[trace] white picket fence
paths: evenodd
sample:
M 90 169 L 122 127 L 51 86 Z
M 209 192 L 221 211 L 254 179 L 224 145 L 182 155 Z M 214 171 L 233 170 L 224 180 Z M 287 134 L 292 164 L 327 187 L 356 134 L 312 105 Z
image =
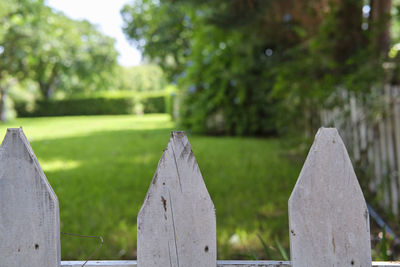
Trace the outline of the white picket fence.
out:
M 400 266 L 398 262 L 371 262 L 369 216 L 365 201 L 345 147 L 336 129 L 322 127 L 317 134 L 295 187 L 289 200 L 289 232 L 291 244 L 291 262 L 275 261 L 217 261 L 216 230 L 216 213 L 188 140 L 183 132 L 173 132 L 167 147 L 164 151 L 137 219 L 137 261 L 90 261 L 84 266 L 145 267 L 199 267 L 292 266 L 296 267 L 355 266 Z M 75 261 L 61 261 L 60 248 L 60 227 L 58 201 L 37 160 L 22 129 L 8 129 L 0 150 L 0 267 L 68 267 L 83 266 L 85 262 Z M 264 191 L 268 195 L 268 187 Z
M 370 92 L 366 93 L 361 93 L 349 92 L 344 89 L 339 90 L 332 97 L 332 101 L 336 101 L 335 108 L 321 111 L 321 124 L 325 126 L 332 126 L 337 128 L 340 132 L 344 141 L 348 148 L 352 159 L 356 167 L 363 170 L 365 177 L 369 177 L 369 190 L 377 195 L 382 207 L 394 214 L 398 219 L 400 215 L 400 87 L 388 85 L 383 88 L 372 88 Z

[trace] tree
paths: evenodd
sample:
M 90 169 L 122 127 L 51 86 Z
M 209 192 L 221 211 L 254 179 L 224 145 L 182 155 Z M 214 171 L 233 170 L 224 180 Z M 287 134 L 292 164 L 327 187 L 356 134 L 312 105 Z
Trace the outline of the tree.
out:
M 321 16 L 311 15 L 312 12 L 318 14 L 319 7 L 293 1 L 294 7 L 278 1 L 243 0 L 225 1 L 178 1 L 167 0 L 161 1 L 143 0 L 124 7 L 122 13 L 125 23 L 124 29 L 129 38 L 142 50 L 143 54 L 155 62 L 160 64 L 166 72 L 170 81 L 177 82 L 185 92 L 185 102 L 182 113 L 185 126 L 196 131 L 212 133 L 247 134 L 268 134 L 274 132 L 273 111 L 273 102 L 270 96 L 274 79 L 270 72 L 273 66 L 282 59 L 282 52 L 308 37 L 309 32 L 315 32 L 316 24 Z M 308 12 L 306 16 L 300 14 L 299 8 Z
M 18 80 L 26 77 L 29 71 L 29 62 L 32 57 L 32 47 L 30 44 L 31 37 L 33 37 L 40 21 L 39 14 L 44 5 L 42 0 L 15 0 L 11 1 L 2 1 L 0 5 L 0 64 L 0 117 L 3 122 L 5 119 L 5 97 L 10 86 Z
M 246 0 L 219 1 L 205 0 L 143 0 L 124 7 L 122 13 L 125 23 L 124 30 L 127 35 L 142 51 L 145 56 L 162 66 L 169 75 L 170 81 L 178 82 L 184 96 L 182 121 L 186 127 L 199 132 L 225 134 L 268 134 L 277 131 L 283 133 L 302 125 L 313 129 L 319 122 L 316 114 L 321 103 L 328 103 L 328 97 L 339 87 L 347 87 L 350 91 L 368 90 L 374 84 L 381 82 L 383 77 L 382 60 L 386 55 L 390 44 L 387 15 L 391 7 L 390 0 L 372 1 L 371 21 L 366 20 L 362 11 L 365 0 L 314 0 L 310 1 Z M 179 60 L 169 61 L 171 57 Z
M 120 90 L 141 92 L 158 91 L 163 90 L 167 86 L 167 82 L 163 73 L 160 67 L 154 64 L 149 64 L 147 65 L 143 65 L 131 67 L 127 67 L 119 66 L 118 74 L 119 72 L 116 88 Z
M 161 66 L 169 80 L 177 80 L 178 76 L 184 70 L 187 59 L 190 53 L 189 44 L 193 31 L 193 26 L 190 21 L 190 17 L 187 12 L 195 13 L 189 9 L 186 9 L 184 4 L 177 4 L 173 2 L 149 0 L 134 1 L 131 5 L 125 5 L 121 11 L 121 13 L 124 23 L 123 30 L 135 46 L 141 50 L 142 54 L 153 62 Z
M 67 95 L 76 92 L 102 90 L 108 89 L 113 83 L 115 79 L 113 73 L 117 65 L 116 60 L 118 54 L 114 47 L 115 40 L 104 35 L 87 21 L 75 21 L 60 13 L 54 11 L 45 5 L 43 0 L 12 0 L 0 2 L 0 118 L 5 121 L 5 100 L 8 88 L 13 84 L 28 79 L 35 81 L 43 98 L 50 99 L 56 90 L 62 91 Z
M 390 30 L 390 21 L 392 4 L 392 0 L 371 0 L 371 10 L 370 23 L 373 27 L 372 32 L 373 30 L 373 45 L 375 46 L 375 50 L 378 54 L 382 54 L 386 57 L 389 51 L 391 43 Z
M 74 21 L 62 14 L 53 12 L 50 8 L 46 7 L 46 12 L 42 15 L 45 19 L 33 42 L 35 45 L 34 58 L 31 63 L 33 70 L 31 78 L 37 82 L 43 98 L 50 99 L 56 89 L 60 89 L 67 93 L 72 93 L 78 91 L 91 91 L 105 89 L 110 84 L 108 80 L 112 77 L 112 72 L 116 65 L 117 53 L 114 48 L 114 40 L 102 34 L 92 25 L 86 21 Z

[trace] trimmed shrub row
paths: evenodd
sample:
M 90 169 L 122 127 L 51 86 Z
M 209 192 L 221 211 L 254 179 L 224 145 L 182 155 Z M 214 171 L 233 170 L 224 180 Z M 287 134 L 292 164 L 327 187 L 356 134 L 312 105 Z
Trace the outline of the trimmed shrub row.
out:
M 30 111 L 27 108 L 26 104 L 16 104 L 15 108 L 19 117 L 59 116 L 86 115 L 107 115 L 128 114 L 132 114 L 139 111 L 136 107 L 139 107 L 145 113 L 163 113 L 167 112 L 166 107 L 166 96 L 159 96 L 155 97 L 149 97 L 140 99 L 136 99 L 132 97 L 120 97 L 116 98 L 104 97 L 82 98 L 57 100 L 38 100 L 35 104 L 34 109 Z
M 152 97 L 144 98 L 140 101 L 143 106 L 143 112 L 146 113 L 167 113 L 166 100 L 167 97 L 159 96 L 157 97 Z

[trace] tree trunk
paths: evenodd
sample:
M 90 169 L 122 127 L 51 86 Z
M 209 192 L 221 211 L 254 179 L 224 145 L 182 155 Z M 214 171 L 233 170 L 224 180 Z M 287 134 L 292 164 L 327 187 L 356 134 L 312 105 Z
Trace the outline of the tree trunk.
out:
M 7 89 L 6 87 L 0 87 L 0 120 L 3 122 L 7 121 L 6 120 L 6 110 L 5 101 Z
M 335 11 L 336 26 L 330 34 L 331 34 L 335 41 L 334 44 L 334 56 L 335 60 L 344 66 L 348 60 L 352 57 L 358 52 L 361 47 L 364 47 L 365 43 L 364 35 L 361 28 L 362 20 L 362 1 L 358 0 L 341 0 L 336 5 L 336 13 Z M 351 72 L 352 70 L 347 70 L 344 72 Z
M 371 13 L 372 31 L 374 40 L 373 41 L 376 48 L 378 55 L 388 56 L 387 55 L 389 51 L 391 39 L 390 34 L 390 22 L 391 14 L 392 0 L 371 0 L 371 10 L 370 15 Z
M 0 120 L 1 122 L 5 122 L 5 91 L 5 87 L 4 89 L 1 85 L 0 87 Z M 0 73 L 0 83 L 2 80 L 3 76 L 1 70 Z
M 41 80 L 39 83 L 40 90 L 44 99 L 47 100 L 51 99 L 52 96 L 55 90 L 58 83 L 57 74 L 58 76 L 58 66 L 56 65 L 54 65 L 51 71 L 51 73 L 50 77 L 46 80 Z
M 5 122 L 7 120 L 6 115 L 6 104 L 5 102 L 7 94 L 8 89 L 16 83 L 19 81 L 15 78 L 13 78 L 9 80 L 6 85 L 2 86 L 0 86 L 0 120 L 1 122 Z
M 47 83 L 39 82 L 39 88 L 44 99 L 47 100 L 49 99 L 49 95 L 48 90 L 49 92 L 49 87 Z

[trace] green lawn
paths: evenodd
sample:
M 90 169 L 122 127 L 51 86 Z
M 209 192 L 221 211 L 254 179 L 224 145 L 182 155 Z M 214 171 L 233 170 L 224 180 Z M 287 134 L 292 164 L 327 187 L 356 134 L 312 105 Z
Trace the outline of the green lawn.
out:
M 4 135 L 6 127 L 23 127 L 45 173 L 60 200 L 61 231 L 76 234 L 104 236 L 104 244 L 101 250 L 93 256 L 97 259 L 134 259 L 136 247 L 136 217 L 144 198 L 161 154 L 169 139 L 169 132 L 174 129 L 174 124 L 167 115 L 151 115 L 139 116 L 124 115 L 122 116 L 89 116 L 19 119 L 0 126 L 1 134 Z M 283 155 L 284 150 L 277 139 L 269 139 L 222 137 L 188 136 L 209 191 L 216 207 L 217 217 L 218 251 L 219 259 L 267 258 L 268 256 L 258 237 L 259 234 L 270 247 L 271 256 L 275 259 L 281 259 L 276 243 L 275 238 L 287 249 L 288 245 L 287 201 L 297 178 L 301 163 L 290 161 Z M 62 259 L 85 259 L 98 245 L 97 240 L 61 235 Z

